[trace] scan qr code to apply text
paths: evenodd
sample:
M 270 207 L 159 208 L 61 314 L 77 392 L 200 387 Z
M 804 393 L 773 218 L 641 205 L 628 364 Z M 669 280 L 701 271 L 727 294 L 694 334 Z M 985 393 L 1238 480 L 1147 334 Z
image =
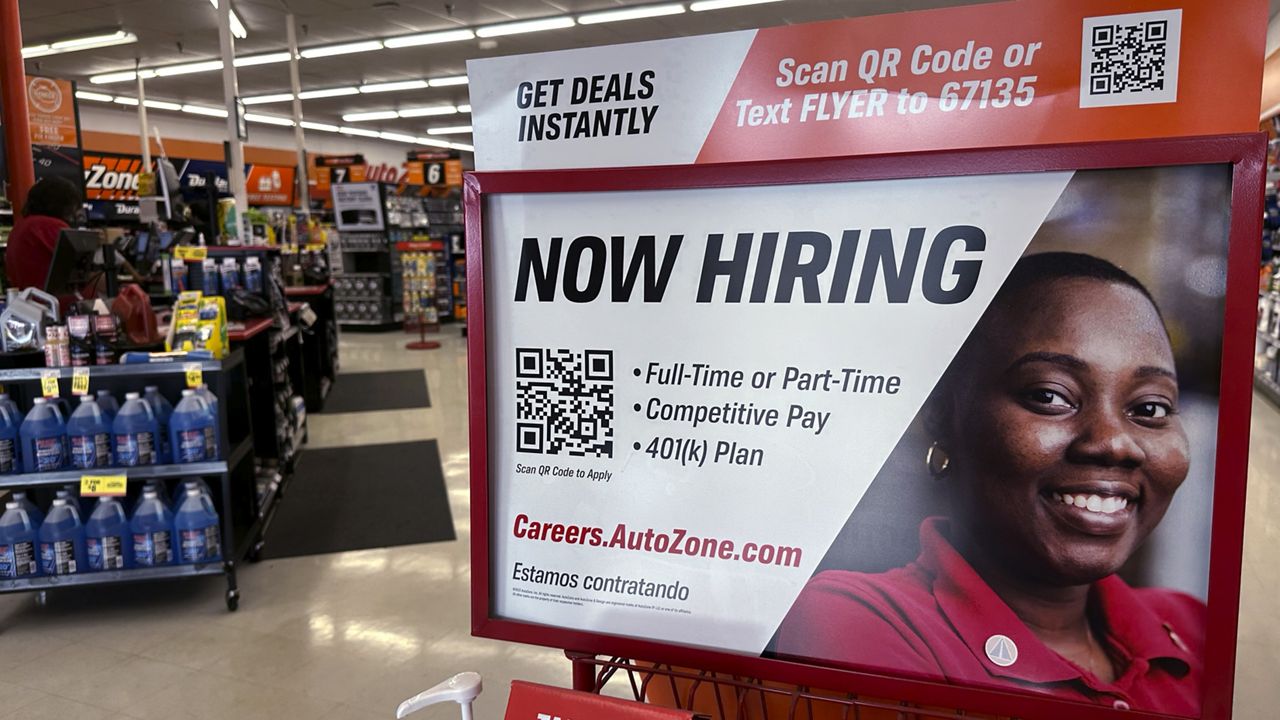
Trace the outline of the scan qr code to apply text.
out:
M 1080 108 L 1125 106 L 1177 102 L 1177 91 L 1182 10 L 1171 10 L 1085 18 L 1083 26 L 1080 89 Z
M 600 458 L 613 456 L 614 385 L 613 380 L 613 352 L 608 350 L 588 350 L 576 352 L 566 349 L 516 348 L 516 450 L 520 452 Z

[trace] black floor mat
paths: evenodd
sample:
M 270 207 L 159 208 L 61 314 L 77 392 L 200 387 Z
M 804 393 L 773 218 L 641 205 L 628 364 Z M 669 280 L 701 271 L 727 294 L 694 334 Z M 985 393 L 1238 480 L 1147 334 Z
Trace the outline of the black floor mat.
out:
M 298 468 L 267 530 L 263 558 L 278 558 L 432 542 L 456 539 L 437 441 L 430 441 L 305 450 L 300 457 Z
M 424 372 L 420 370 L 401 370 L 396 371 L 339 374 L 324 404 L 323 412 L 327 414 L 392 410 L 426 407 L 430 407 L 430 400 Z

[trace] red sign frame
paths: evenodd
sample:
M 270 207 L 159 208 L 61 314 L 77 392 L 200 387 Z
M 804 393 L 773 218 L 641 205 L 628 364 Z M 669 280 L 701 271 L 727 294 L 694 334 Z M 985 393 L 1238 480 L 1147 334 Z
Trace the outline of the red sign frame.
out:
M 753 186 L 1204 164 L 1232 165 L 1231 213 L 1214 484 L 1202 720 L 1230 720 L 1232 707 L 1248 455 L 1258 262 L 1260 248 L 1266 137 L 1259 133 L 1190 138 L 1089 143 L 1036 147 L 927 152 L 859 157 L 659 167 L 467 173 L 465 191 L 469 323 L 468 343 L 471 468 L 472 588 L 472 635 L 558 648 L 577 652 L 628 657 L 806 686 L 979 712 L 1054 720 L 1156 719 L 1176 716 L 1113 709 L 1037 696 L 847 670 L 497 618 L 491 614 L 489 469 L 486 325 L 483 228 L 485 197 L 496 194 L 629 191 Z

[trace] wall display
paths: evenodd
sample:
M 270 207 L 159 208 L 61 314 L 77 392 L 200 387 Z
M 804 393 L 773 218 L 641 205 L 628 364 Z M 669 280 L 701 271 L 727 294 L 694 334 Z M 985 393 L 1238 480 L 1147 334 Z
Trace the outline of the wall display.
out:
M 60 148 L 79 148 L 79 136 L 74 85 L 70 81 L 37 76 L 27 76 L 27 99 L 31 144 Z
M 82 160 L 86 201 L 138 201 L 139 174 L 144 171 L 141 156 L 106 153 L 90 153 L 83 153 Z
M 246 185 L 249 205 L 263 205 L 292 207 L 294 203 L 294 186 L 295 167 L 255 164 L 248 167 Z
M 468 201 L 470 279 L 475 557 L 476 634 L 676 662 L 870 694 L 910 687 L 912 700 L 1048 718 L 1110 717 L 1088 708 L 1130 708 L 1169 717 L 1218 717 L 1230 705 L 1249 400 L 1248 385 L 1263 141 L 1253 136 L 1071 147 L 1028 155 L 998 151 L 709 169 L 473 176 Z M 1068 608 L 1052 620 L 1080 631 L 1078 641 L 1040 634 L 1023 620 L 1039 593 L 1061 595 Z
M 1156 0 L 1036 0 L 884 15 L 632 44 L 468 61 L 477 170 L 681 164 L 902 152 L 947 148 L 1025 145 L 1237 132 L 1256 127 L 1267 5 L 1259 0 L 1240 0 L 1226 13 L 1215 0 L 1185 0 L 1174 5 Z
M 384 230 L 384 220 L 383 205 L 379 183 L 343 183 L 333 185 L 332 190 L 336 225 L 340 231 L 373 232 Z

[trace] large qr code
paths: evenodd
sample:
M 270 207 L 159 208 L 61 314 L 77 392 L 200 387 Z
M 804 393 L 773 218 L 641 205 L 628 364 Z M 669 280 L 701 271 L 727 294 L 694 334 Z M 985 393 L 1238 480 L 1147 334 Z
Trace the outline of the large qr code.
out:
M 587 457 L 612 457 L 614 408 L 613 353 L 608 350 L 588 350 L 577 352 L 565 349 L 516 348 L 516 450 L 520 452 Z
M 1083 27 L 1080 91 L 1080 107 L 1107 107 L 1175 102 L 1177 98 L 1177 85 L 1181 22 L 1181 10 L 1162 11 L 1086 18 Z

